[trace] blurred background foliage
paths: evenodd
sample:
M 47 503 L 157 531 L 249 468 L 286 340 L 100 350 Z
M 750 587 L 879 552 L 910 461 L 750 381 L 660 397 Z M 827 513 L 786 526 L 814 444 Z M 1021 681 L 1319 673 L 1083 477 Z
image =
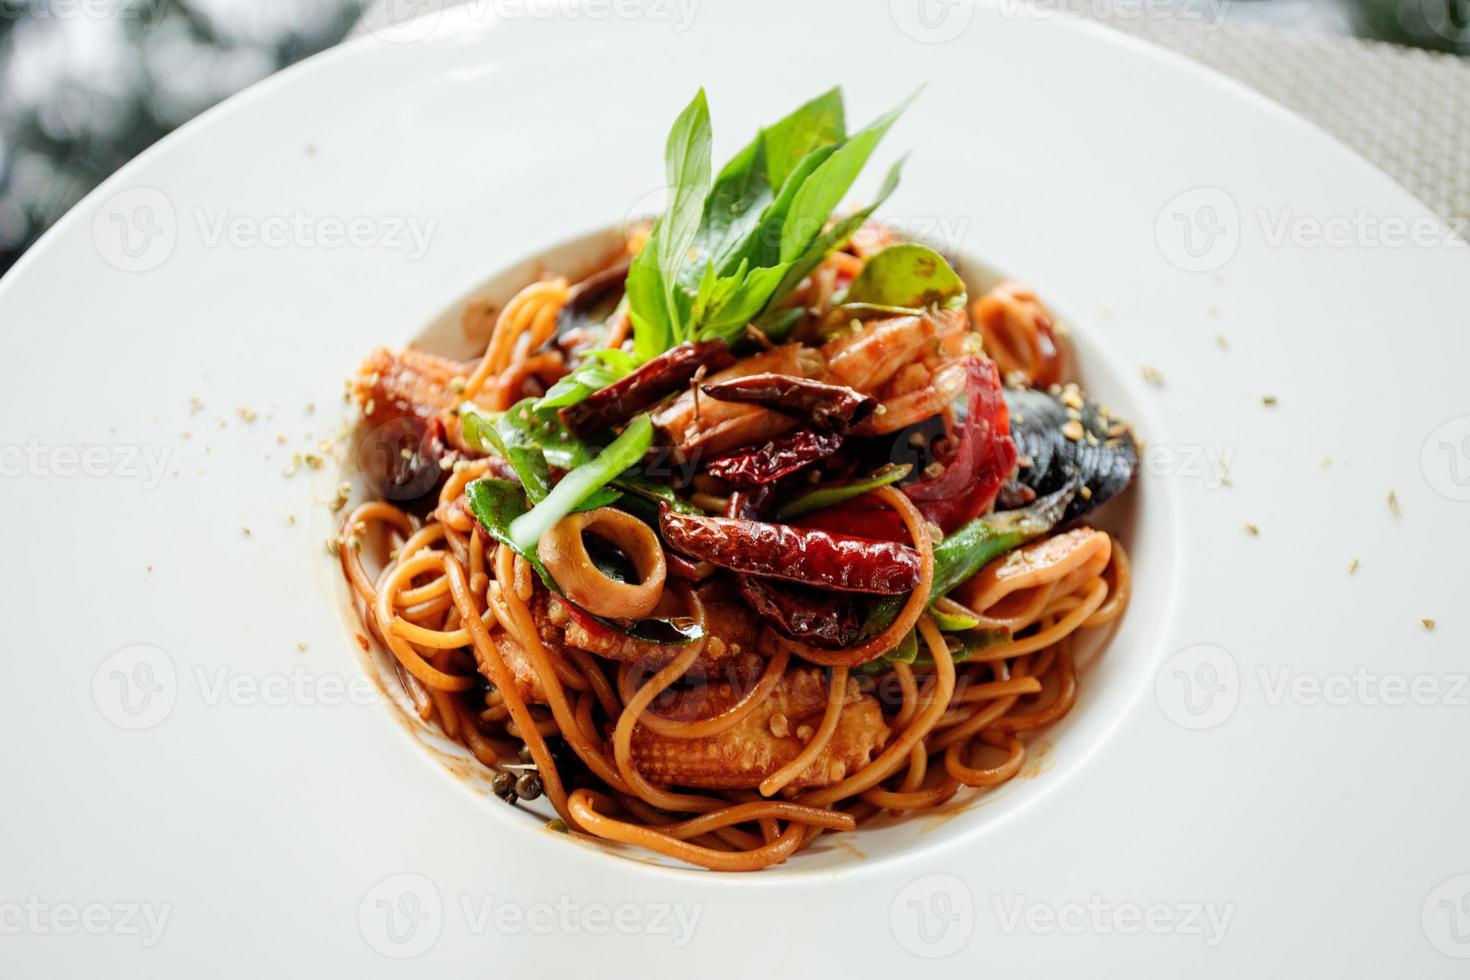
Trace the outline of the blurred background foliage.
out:
M 332 45 L 345 36 L 370 0 L 0 0 L 0 272 L 6 269 L 42 231 L 110 173 L 165 134 L 222 99 L 281 68 Z M 1131 4 L 1153 16 L 1168 16 L 1172 6 L 1182 18 L 1223 15 L 1224 20 L 1320 34 L 1349 34 L 1463 54 L 1470 53 L 1470 0 L 1105 0 L 1124 10 Z

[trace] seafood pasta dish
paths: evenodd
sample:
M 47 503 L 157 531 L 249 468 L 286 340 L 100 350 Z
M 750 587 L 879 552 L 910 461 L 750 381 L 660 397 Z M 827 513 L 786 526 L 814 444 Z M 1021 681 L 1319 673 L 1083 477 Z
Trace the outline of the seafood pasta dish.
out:
M 873 216 L 900 180 L 895 163 L 872 199 L 853 211 L 841 205 L 906 104 L 849 133 L 841 92 L 834 89 L 763 128 L 718 170 L 712 165 L 712 123 L 703 91 L 676 117 L 664 149 L 670 200 L 661 216 L 631 228 L 596 268 L 550 269 L 484 318 L 484 352 L 465 363 L 410 348 L 371 351 L 352 380 L 369 498 L 347 511 L 336 550 L 363 628 L 384 648 L 421 723 L 462 744 L 509 804 L 544 798 L 557 829 L 651 851 L 710 870 L 753 871 L 786 861 L 828 834 L 939 807 L 960 793 L 1001 785 L 1023 772 L 1035 734 L 1068 714 L 1081 686 L 1074 643 L 1124 614 L 1130 591 L 1129 561 L 1117 539 L 1090 523 L 1094 510 L 1127 489 L 1139 464 L 1132 428 L 1081 390 L 1069 340 L 1032 289 L 1011 281 L 972 296 L 946 255 L 901 237 Z

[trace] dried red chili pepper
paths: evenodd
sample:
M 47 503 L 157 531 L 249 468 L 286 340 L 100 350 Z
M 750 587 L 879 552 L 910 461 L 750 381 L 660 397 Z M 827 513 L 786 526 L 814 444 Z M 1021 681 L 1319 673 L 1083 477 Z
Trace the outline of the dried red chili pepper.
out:
M 752 487 L 771 483 L 816 461 L 832 455 L 842 446 L 843 435 L 833 432 L 817 432 L 807 429 L 800 429 L 788 435 L 775 438 L 754 449 L 744 449 L 716 458 L 707 464 L 706 469 L 709 474 L 739 487 Z
M 970 358 L 967 364 L 966 416 L 957 427 L 955 448 L 942 463 L 944 471 L 929 479 L 913 482 L 902 488 L 925 517 L 947 533 L 986 511 L 1015 467 L 1017 450 L 1010 434 L 1009 416 L 995 364 L 983 358 Z M 870 493 L 833 507 L 802 516 L 795 522 L 798 526 L 839 531 L 881 540 L 908 541 L 907 531 L 897 515 Z
M 947 533 L 983 513 L 993 502 L 1002 484 L 1016 467 L 1017 451 L 1010 434 L 1009 414 L 996 365 L 987 358 L 973 355 L 965 359 L 967 382 L 967 411 L 959 428 L 956 448 L 944 464 L 944 471 L 932 478 L 908 484 L 904 490 L 924 516 Z
M 774 487 L 767 484 L 755 487 L 740 489 L 731 493 L 728 499 L 725 517 L 758 521 L 764 516 L 774 496 Z
M 833 507 L 800 516 L 793 521 L 794 526 L 850 534 L 861 537 L 903 543 L 909 540 L 906 528 L 902 520 L 892 509 L 873 494 L 866 494 Z
M 702 367 L 715 371 L 735 363 L 726 343 L 720 339 L 700 342 L 685 342 L 652 359 L 624 378 L 591 394 L 581 402 L 560 409 L 559 416 L 564 424 L 579 435 L 592 435 L 623 423 L 668 395 L 685 387 Z
M 788 636 L 820 646 L 837 649 L 850 646 L 858 640 L 864 619 L 857 602 L 847 595 L 770 582 L 751 575 L 738 575 L 736 582 L 737 591 L 751 608 Z
M 761 579 L 747 574 L 733 575 L 737 592 L 757 614 L 772 622 L 775 627 L 791 637 L 817 645 L 835 648 L 850 646 L 859 636 L 863 620 L 858 604 L 846 594 L 818 591 Z M 730 494 L 726 517 L 756 521 L 765 513 L 774 494 L 773 486 L 766 485 L 748 490 L 738 490 Z
M 703 386 L 704 393 L 717 400 L 759 405 L 798 419 L 824 431 L 845 432 L 865 419 L 876 409 L 876 400 L 848 387 L 828 384 L 802 377 L 773 373 L 761 373 Z
M 665 543 L 676 550 L 734 571 L 842 591 L 888 595 L 911 591 L 920 579 L 920 560 L 916 551 L 903 545 L 759 521 L 680 514 L 660 504 L 660 529 Z
M 705 580 L 715 573 L 717 567 L 707 562 L 695 562 L 679 554 L 665 551 L 665 558 L 666 564 L 669 574 L 685 580 L 698 583 Z

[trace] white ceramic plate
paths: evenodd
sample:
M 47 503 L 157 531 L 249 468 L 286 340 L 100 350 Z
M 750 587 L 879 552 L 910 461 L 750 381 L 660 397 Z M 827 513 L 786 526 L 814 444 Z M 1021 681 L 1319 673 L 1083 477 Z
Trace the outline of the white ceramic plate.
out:
M 0 283 L 7 375 L 0 417 L 7 522 L 4 828 L 0 945 L 20 973 L 146 975 L 402 972 L 398 957 L 460 976 L 501 968 L 663 974 L 839 971 L 885 975 L 930 960 L 952 972 L 1087 973 L 1130 965 L 1156 975 L 1326 970 L 1451 975 L 1470 954 L 1470 858 L 1464 561 L 1470 493 L 1470 407 L 1464 395 L 1466 249 L 1392 182 L 1299 120 L 1212 75 L 1099 28 L 1033 14 L 1022 6 L 668 3 L 464 9 L 405 24 L 271 79 L 165 141 L 89 197 Z M 963 254 L 977 277 L 1000 271 L 1029 281 L 1071 322 L 1089 385 L 1137 424 L 1151 447 L 1127 520 L 1139 584 L 1134 604 L 1029 778 L 958 812 L 842 837 L 774 872 L 736 878 L 661 868 L 555 835 L 479 793 L 381 702 L 352 636 L 335 567 L 324 551 L 338 468 L 283 470 L 345 419 L 340 382 L 372 344 L 410 342 L 458 297 L 565 242 L 646 211 L 659 192 L 663 130 L 697 84 L 710 91 L 720 154 L 766 119 L 839 80 L 854 120 L 876 115 L 924 80 L 930 84 L 879 154 L 913 153 L 888 220 Z

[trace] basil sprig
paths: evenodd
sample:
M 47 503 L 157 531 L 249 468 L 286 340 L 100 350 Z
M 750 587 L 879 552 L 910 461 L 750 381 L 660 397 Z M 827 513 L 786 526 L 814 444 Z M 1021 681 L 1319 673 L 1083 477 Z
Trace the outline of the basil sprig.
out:
M 841 91 L 833 88 L 763 130 L 711 179 L 709 165 L 712 136 L 708 108 L 702 89 L 676 119 L 666 145 L 666 171 L 672 194 L 670 208 L 656 221 L 647 243 L 631 266 L 628 278 L 629 311 L 633 321 L 635 354 L 641 362 L 687 340 L 735 339 L 748 323 L 776 317 L 772 307 L 791 292 L 832 251 L 842 246 L 898 184 L 899 164 L 893 165 L 874 204 L 832 225 L 831 216 L 886 133 L 907 106 L 909 100 L 853 135 L 847 135 Z

